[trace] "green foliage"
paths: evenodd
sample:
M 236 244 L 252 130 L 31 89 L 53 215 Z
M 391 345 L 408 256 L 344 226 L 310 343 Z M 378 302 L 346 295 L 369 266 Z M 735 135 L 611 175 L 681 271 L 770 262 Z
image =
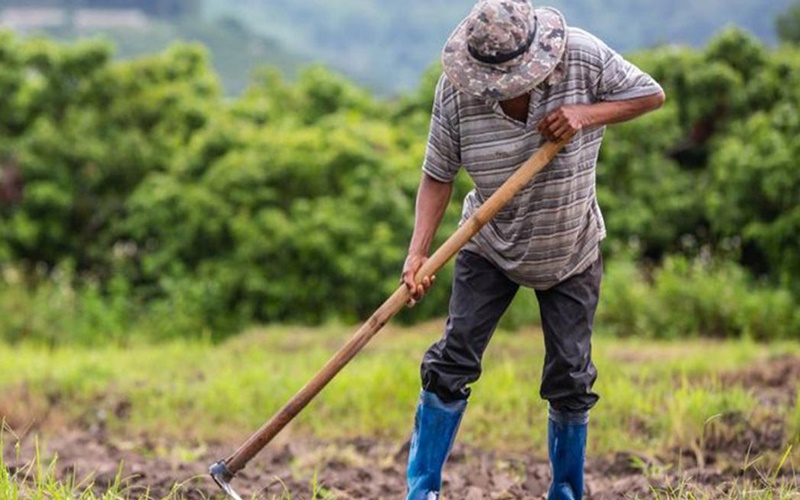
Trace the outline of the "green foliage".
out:
M 798 226 L 796 213 L 798 177 L 791 161 L 798 153 L 796 111 L 800 98 L 800 65 L 797 50 L 789 47 L 769 52 L 753 38 L 737 30 L 728 30 L 712 41 L 703 53 L 665 47 L 640 55 L 637 61 L 664 85 L 669 101 L 661 111 L 611 130 L 599 164 L 598 191 L 612 240 L 609 250 L 615 251 L 619 244 L 638 246 L 641 255 L 657 260 L 674 251 L 693 257 L 703 251 L 738 260 L 753 272 L 785 285 L 800 268 L 796 256 Z
M 127 345 L 181 338 L 216 339 L 241 329 L 254 320 L 315 322 L 343 319 L 352 322 L 369 314 L 396 287 L 394 262 L 388 267 L 367 250 L 355 257 L 373 259 L 365 269 L 340 269 L 335 266 L 360 265 L 352 256 L 324 252 L 334 235 L 323 234 L 309 240 L 299 231 L 290 230 L 291 237 L 274 242 L 292 250 L 282 255 L 270 245 L 263 249 L 255 243 L 267 240 L 256 235 L 246 249 L 227 259 L 220 257 L 193 273 L 181 273 L 166 268 L 152 286 L 160 292 L 148 301 L 119 274 L 102 288 L 95 281 L 76 283 L 74 271 L 65 264 L 30 288 L 23 285 L 20 273 L 6 268 L 4 281 L 0 281 L 0 338 L 11 343 L 34 342 L 50 346 L 73 345 Z M 796 310 L 794 297 L 787 289 L 770 287 L 752 280 L 743 269 L 729 262 L 690 261 L 681 257 L 668 258 L 664 265 L 648 274 L 627 256 L 607 261 L 597 322 L 599 329 L 617 336 L 668 339 L 691 337 L 726 337 L 760 340 L 797 340 L 800 333 L 800 313 Z M 516 330 L 539 324 L 538 306 L 533 291 L 521 289 L 503 320 L 500 328 Z M 427 308 L 405 319 L 441 314 L 445 306 L 447 282 L 421 304 Z M 259 261 L 259 253 L 274 252 L 270 260 Z M 313 277 L 314 273 L 334 278 L 336 283 Z M 322 255 L 323 265 L 316 259 L 315 252 Z M 306 259 L 292 259 L 298 253 Z
M 217 308 L 243 308 L 251 316 L 262 321 L 289 320 L 320 321 L 331 317 L 362 318 L 396 286 L 404 247 L 411 230 L 412 199 L 418 176 L 401 161 L 405 149 L 398 145 L 402 134 L 375 118 L 377 104 L 364 92 L 320 69 L 313 69 L 304 74 L 293 89 L 272 77 L 266 78 L 264 88 L 255 87 L 192 142 L 176 171 L 150 176 L 129 199 L 128 233 L 133 242 L 152 241 L 148 248 L 140 247 L 131 264 L 140 270 L 139 278 L 149 283 L 177 273 L 191 275 L 195 281 L 211 284 L 220 294 Z M 208 310 L 211 316 L 224 311 Z
M 36 285 L 24 285 L 21 273 L 11 268 L 5 268 L 0 284 L 0 337 L 10 343 L 33 342 L 53 347 L 73 344 L 97 346 L 107 344 L 123 346 L 143 342 L 156 342 L 183 337 L 200 338 L 212 338 L 215 332 L 227 332 L 242 326 L 234 312 L 210 320 L 204 312 L 216 298 L 202 285 L 165 279 L 166 292 L 164 297 L 144 303 L 126 279 L 118 274 L 102 285 L 94 280 L 78 280 L 73 267 L 66 263 L 46 275 L 40 275 Z
M 31 289 L 31 299 L 52 303 L 65 286 L 77 301 L 52 311 L 58 318 L 74 318 L 67 309 L 79 309 L 99 296 L 115 301 L 114 282 L 125 283 L 130 310 L 108 309 L 109 326 L 136 322 L 137 315 L 163 317 L 171 308 L 173 319 L 165 323 L 171 335 L 205 335 L 209 328 L 216 333 L 236 331 L 245 321 L 323 321 L 333 318 L 362 319 L 396 287 L 413 219 L 413 202 L 424 146 L 415 131 L 385 121 L 394 111 L 348 81 L 320 67 L 308 68 L 292 86 L 275 73 L 262 73 L 240 99 L 224 105 L 203 53 L 190 46 L 179 46 L 160 56 L 123 63 L 110 63 L 106 46 L 98 43 L 64 48 L 43 40 L 25 41 L 8 38 L 7 43 L 24 46 L 17 84 L 31 105 L 24 109 L 31 122 L 8 148 L 20 163 L 25 183 L 25 201 L 0 213 L 2 247 Z M 65 338 L 93 342 L 104 328 L 58 324 L 50 343 Z M 429 302 L 409 317 L 442 309 L 448 290 L 441 286 Z M 7 325 L 7 338 L 15 339 L 46 330 L 41 326 Z M 47 281 L 68 269 L 62 285 Z M 458 216 L 455 203 L 447 220 L 451 228 Z
M 148 173 L 165 170 L 193 134 L 204 126 L 218 93 L 216 82 L 206 65 L 204 53 L 195 47 L 177 46 L 163 55 L 123 65 L 110 65 L 108 47 L 99 43 L 62 47 L 43 40 L 35 40 L 24 44 L 23 75 L 19 91 L 21 112 L 27 116 L 23 136 L 12 150 L 18 156 L 25 181 L 25 195 L 21 206 L 4 216 L 0 235 L 16 256 L 30 266 L 44 265 L 52 268 L 67 257 L 75 262 L 79 272 L 89 271 L 102 276 L 107 273 L 113 253 L 109 251 L 117 241 L 115 224 L 124 208 L 124 201 Z
M 781 339 L 797 339 L 800 332 L 800 314 L 796 309 L 794 296 L 787 289 L 775 289 L 753 281 L 741 268 L 729 262 L 713 263 L 701 260 L 690 261 L 680 257 L 671 257 L 649 277 L 626 259 L 610 262 L 604 279 L 603 296 L 598 312 L 598 324 L 617 335 L 666 339 L 675 339 L 689 336 L 738 337 L 758 340 Z
M 715 190 L 707 200 L 713 227 L 721 236 L 740 239 L 743 246 L 756 252 L 755 263 L 772 271 L 782 283 L 800 290 L 794 277 L 800 272 L 800 254 L 796 251 L 800 246 L 800 187 L 798 183 L 796 159 L 800 153 L 800 124 L 795 105 L 785 103 L 768 113 L 758 113 L 734 128 L 711 160 Z
M 30 311 L 0 322 L 1 335 L 10 339 L 37 337 L 56 344 L 71 338 L 94 344 L 110 331 L 155 329 L 153 336 L 224 336 L 253 321 L 318 323 L 334 320 L 357 321 L 367 316 L 396 288 L 413 222 L 414 198 L 424 154 L 433 87 L 441 69 L 432 66 L 417 92 L 386 102 L 321 66 L 308 67 L 290 84 L 275 70 L 261 71 L 239 99 L 224 100 L 203 49 L 181 44 L 160 55 L 127 62 L 112 62 L 110 47 L 97 40 L 70 46 L 0 35 L 0 88 L 10 95 L 0 114 L 0 161 L 18 164 L 26 185 L 21 203 L 0 205 L 0 256 L 3 269 L 20 275 L 15 283 L 0 283 L 6 310 Z M 619 333 L 668 337 L 697 334 L 787 338 L 796 336 L 798 324 L 789 306 L 800 291 L 792 278 L 800 271 L 799 179 L 792 161 L 800 152 L 800 123 L 795 112 L 800 102 L 800 49 L 787 46 L 770 51 L 740 30 L 722 32 L 704 51 L 663 47 L 638 55 L 635 61 L 662 82 L 669 99 L 663 110 L 609 130 L 598 168 L 598 193 L 610 236 L 604 251 L 614 264 L 609 276 L 605 321 Z M 400 318 L 411 321 L 445 313 L 450 269 L 444 269 L 430 297 Z M 455 230 L 461 202 L 472 183 L 461 175 L 436 244 Z M 537 320 L 533 300 L 519 300 L 504 321 L 511 327 Z M 647 281 L 633 262 L 657 268 Z M 33 320 L 33 303 L 43 304 L 42 320 Z M 75 311 L 89 311 L 83 321 Z
M 794 2 L 787 11 L 779 15 L 776 20 L 776 29 L 779 37 L 782 41 L 790 43 L 800 43 L 800 2 Z

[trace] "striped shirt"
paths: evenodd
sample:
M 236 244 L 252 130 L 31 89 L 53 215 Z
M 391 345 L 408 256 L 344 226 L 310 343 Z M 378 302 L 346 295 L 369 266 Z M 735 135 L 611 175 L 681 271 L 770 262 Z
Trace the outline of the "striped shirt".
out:
M 451 182 L 463 165 L 475 186 L 463 202 L 462 223 L 545 141 L 535 128 L 541 119 L 562 106 L 637 98 L 657 94 L 662 89 L 651 77 L 627 61 L 593 35 L 576 28 L 569 28 L 563 78 L 533 89 L 526 124 L 505 116 L 498 101 L 486 101 L 458 91 L 443 74 L 437 85 L 423 171 L 438 181 Z M 596 164 L 605 127 L 597 127 L 580 131 L 547 167 L 522 189 L 464 248 L 486 257 L 516 283 L 538 289 L 546 289 L 584 270 L 598 258 L 598 245 L 606 234 L 603 218 L 597 203 L 595 185 Z

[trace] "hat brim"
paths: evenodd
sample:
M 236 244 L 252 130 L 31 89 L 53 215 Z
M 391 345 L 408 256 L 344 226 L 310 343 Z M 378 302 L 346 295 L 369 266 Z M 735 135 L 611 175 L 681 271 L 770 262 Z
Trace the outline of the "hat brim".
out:
M 442 52 L 442 62 L 444 71 L 448 79 L 462 92 L 485 99 L 498 100 L 506 100 L 525 94 L 547 79 L 562 59 L 567 46 L 567 26 L 563 15 L 556 9 L 549 7 L 531 9 L 537 20 L 537 29 L 535 38 L 528 51 L 507 63 L 499 64 L 489 64 L 478 61 L 470 55 L 467 41 L 468 17 L 459 24 L 448 39 Z

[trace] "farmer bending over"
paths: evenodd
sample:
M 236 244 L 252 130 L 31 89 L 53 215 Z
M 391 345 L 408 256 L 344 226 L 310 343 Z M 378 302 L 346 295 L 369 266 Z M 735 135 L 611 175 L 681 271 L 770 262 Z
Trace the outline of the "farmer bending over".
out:
M 464 221 L 546 140 L 557 141 L 575 134 L 563 151 L 471 240 L 457 256 L 448 317 L 442 338 L 425 353 L 421 367 L 422 390 L 414 424 L 407 474 L 408 499 L 436 499 L 441 488 L 441 474 L 470 394 L 469 386 L 481 376 L 481 358 L 499 320 L 520 286 L 533 288 L 538 298 L 546 351 L 540 393 L 549 403 L 548 446 L 553 475 L 549 499 L 581 499 L 588 414 L 599 398 L 592 388 L 598 374 L 591 358 L 591 334 L 603 270 L 599 246 L 606 233 L 595 190 L 595 169 L 605 125 L 627 121 L 662 106 L 665 96 L 659 84 L 591 34 L 567 25 L 561 13 L 549 7 L 534 8 L 527 0 L 481 0 L 451 35 L 442 53 L 444 72 L 437 85 L 422 177 L 417 197 L 415 226 L 402 276 L 412 295 L 409 306 L 422 299 L 434 279 L 426 276 L 421 285 L 414 285 L 414 276 L 425 260 L 452 191 L 452 181 L 463 166 L 475 185 L 462 204 Z

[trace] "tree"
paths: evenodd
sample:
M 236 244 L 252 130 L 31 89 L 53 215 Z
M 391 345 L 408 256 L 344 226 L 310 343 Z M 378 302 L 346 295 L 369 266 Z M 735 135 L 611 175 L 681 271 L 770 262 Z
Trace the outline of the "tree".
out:
M 779 37 L 782 41 L 795 44 L 800 43 L 800 2 L 795 2 L 787 11 L 777 17 L 776 22 L 776 29 Z

